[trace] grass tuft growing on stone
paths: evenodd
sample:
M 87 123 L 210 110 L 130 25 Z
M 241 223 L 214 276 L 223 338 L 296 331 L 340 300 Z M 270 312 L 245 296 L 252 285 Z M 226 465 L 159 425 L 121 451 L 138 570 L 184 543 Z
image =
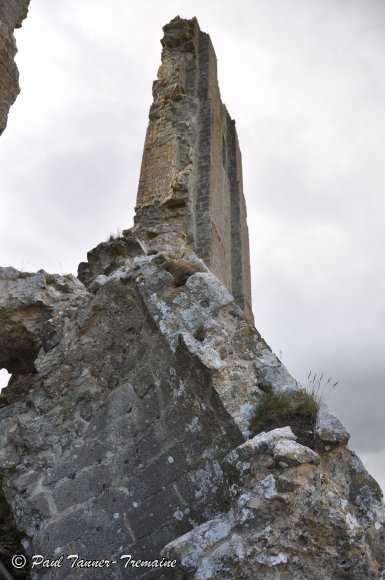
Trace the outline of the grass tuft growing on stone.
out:
M 306 416 L 314 416 L 318 410 L 320 401 L 311 393 L 304 389 L 297 392 L 286 392 L 282 393 L 276 392 L 263 392 L 260 403 L 252 419 L 252 426 L 256 427 L 267 420 L 275 420 L 280 422 L 282 418 L 286 417 L 290 414 L 294 413 Z
M 304 389 L 299 389 L 297 392 L 280 392 L 268 391 L 261 394 L 260 402 L 250 422 L 250 429 L 253 436 L 263 431 L 266 431 L 280 427 L 290 426 L 293 432 L 297 437 L 299 442 L 312 448 L 313 443 L 315 424 L 317 413 L 320 405 L 321 399 L 318 394 Z
M 339 384 L 339 381 L 334 381 L 330 376 L 327 380 L 323 372 L 319 375 L 310 371 L 307 378 L 307 385 L 306 390 L 312 394 L 319 402 L 329 395 L 332 390 Z
M 122 230 L 119 228 L 117 228 L 116 233 L 111 233 L 108 238 L 107 241 L 107 242 L 111 242 L 120 239 L 122 236 Z

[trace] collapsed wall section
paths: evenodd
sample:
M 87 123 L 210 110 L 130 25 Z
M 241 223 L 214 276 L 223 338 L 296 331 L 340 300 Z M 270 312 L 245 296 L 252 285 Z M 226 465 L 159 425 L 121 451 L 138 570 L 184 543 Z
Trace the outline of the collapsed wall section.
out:
M 162 259 L 149 278 L 138 268 L 128 269 L 94 286 L 95 295 L 79 288 L 69 294 L 66 305 L 60 304 L 41 328 L 42 346 L 35 362 L 37 373 L 29 377 L 29 388 L 22 398 L 11 399 L 9 393 L 18 388 L 16 384 L 7 387 L 0 400 L 0 428 L 3 435 L 0 446 L 0 464 L 10 505 L 28 555 L 43 554 L 52 559 L 64 554 L 78 553 L 88 558 L 113 557 L 118 561 L 123 553 L 134 554 L 136 558 L 157 558 L 162 547 L 172 539 L 224 510 L 229 497 L 220 463 L 226 453 L 243 440 L 240 431 L 224 408 L 212 383 L 210 371 L 194 357 L 182 343 L 173 351 L 161 333 L 141 296 L 143 285 L 153 293 L 152 278 L 160 271 L 153 285 L 165 295 L 175 292 L 173 276 L 164 270 L 164 263 Z M 67 567 L 50 571 L 49 578 L 104 578 L 106 572 L 91 570 L 78 576 Z M 37 302 L 42 291 L 55 294 L 52 284 L 62 282 L 59 277 L 34 293 Z M 123 568 L 115 567 L 116 578 L 127 577 Z M 23 277 L 13 282 L 23 286 Z
M 154 101 L 150 111 L 150 119 L 146 136 L 137 199 L 135 223 L 144 228 L 153 239 L 169 230 L 177 231 L 180 240 L 184 239 L 228 288 L 248 318 L 252 320 L 248 230 L 242 182 L 241 156 L 235 126 L 221 100 L 217 77 L 217 59 L 209 36 L 200 30 L 196 19 L 184 20 L 177 17 L 164 27 L 162 63 L 153 87 Z
M 158 558 L 162 547 L 171 541 L 162 553 L 179 564 L 169 577 L 203 579 L 210 563 L 210 578 L 255 578 L 255 570 L 272 580 L 278 572 L 289 577 L 325 578 L 314 574 L 323 555 L 321 570 L 327 569 L 330 577 L 348 577 L 358 580 L 382 577 L 384 512 L 379 488 L 346 446 L 349 436 L 337 418 L 326 409 L 319 408 L 313 434 L 313 450 L 298 443 L 288 426 L 292 418 L 285 416 L 283 427 L 244 441 L 250 434 L 250 420 L 267 393 L 290 393 L 295 401 L 302 390 L 247 319 L 225 287 L 211 272 L 196 269 L 198 256 L 189 255 L 190 271 L 182 284 L 169 256 L 162 254 L 131 258 L 107 275 L 98 275 L 86 289 L 69 277 L 46 278 L 46 287 L 31 293 L 31 300 L 41 300 L 41 291 L 57 296 L 57 287 L 69 286 L 68 299 L 58 305 L 40 329 L 42 346 L 35 362 L 36 374 L 30 375 L 24 397 L 0 396 L 0 465 L 7 502 L 14 516 L 13 532 L 21 532 L 28 556 L 38 553 L 52 559 L 69 553 L 97 559 L 105 556 L 118 562 L 124 553 L 140 559 Z M 49 570 L 46 578 L 105 578 L 106 570 L 72 570 L 67 566 Z M 111 578 L 127 578 L 128 571 L 117 565 Z M 159 570 L 138 572 L 140 577 L 159 578 Z M 4 391 L 18 389 L 15 382 Z M 14 282 L 23 287 L 22 276 Z

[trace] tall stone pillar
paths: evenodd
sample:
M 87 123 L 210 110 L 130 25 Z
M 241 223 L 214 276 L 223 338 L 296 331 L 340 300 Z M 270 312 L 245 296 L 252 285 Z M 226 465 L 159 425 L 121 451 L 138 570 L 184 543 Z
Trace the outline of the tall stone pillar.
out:
M 235 125 L 221 100 L 217 77 L 216 55 L 209 36 L 200 30 L 197 19 L 185 20 L 177 17 L 164 27 L 162 62 L 153 89 L 153 97 L 145 143 L 138 191 L 135 222 L 154 236 L 163 235 L 167 228 L 184 238 L 218 278 L 226 285 L 248 318 L 252 320 L 249 247 L 245 200 L 243 193 L 241 156 Z

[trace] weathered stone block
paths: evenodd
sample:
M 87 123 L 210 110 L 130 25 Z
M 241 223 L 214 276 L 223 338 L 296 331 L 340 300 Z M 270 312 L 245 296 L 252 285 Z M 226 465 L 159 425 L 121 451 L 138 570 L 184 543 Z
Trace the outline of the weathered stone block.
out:
M 80 446 L 76 447 L 72 450 L 71 455 L 67 454 L 67 458 L 64 456 L 61 462 L 48 470 L 45 481 L 47 484 L 54 483 L 65 478 L 74 479 L 76 475 L 80 470 L 90 466 L 104 461 L 108 453 L 112 454 L 115 451 L 113 441 L 107 438 L 102 440 L 96 438 L 94 439 L 88 439 Z
M 166 524 L 168 520 L 177 519 L 173 514 L 177 512 L 183 507 L 172 486 L 168 486 L 163 488 L 153 495 L 142 500 L 131 502 L 131 506 L 126 509 L 127 517 L 135 536 L 138 540 L 151 534 L 159 525 L 159 523 Z
M 321 403 L 319 410 L 317 414 L 317 419 L 315 433 L 315 437 L 317 442 L 320 447 L 330 447 L 347 444 L 350 436 L 345 427 L 334 413 L 329 409 L 325 403 Z
M 77 475 L 71 479 L 66 479 L 58 483 L 53 490 L 52 495 L 59 512 L 63 511 L 72 506 L 83 503 L 91 498 L 97 497 L 102 491 L 110 487 L 112 480 L 111 470 L 108 466 L 102 465 L 97 465 L 91 467 Z
M 171 446 L 167 449 L 157 458 L 150 463 L 143 470 L 141 474 L 146 495 L 151 495 L 175 481 L 189 468 L 183 446 L 178 441 L 175 445 Z

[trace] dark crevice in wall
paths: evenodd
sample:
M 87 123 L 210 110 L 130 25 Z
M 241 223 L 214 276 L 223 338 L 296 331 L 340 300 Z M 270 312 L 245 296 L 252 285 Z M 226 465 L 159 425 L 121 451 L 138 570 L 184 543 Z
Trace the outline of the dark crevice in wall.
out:
M 11 509 L 7 501 L 3 488 L 3 479 L 0 475 L 0 561 L 2 566 L 0 566 L 0 580 L 7 580 L 10 578 L 23 580 L 31 578 L 29 571 L 28 563 L 24 568 L 18 569 L 12 566 L 12 556 L 25 556 L 25 552 L 22 546 L 21 541 L 25 535 L 18 529 Z M 0 418 L 2 419 L 12 413 L 13 404 L 19 400 L 25 400 L 30 389 L 34 374 L 18 375 L 11 375 L 7 386 L 3 387 L 0 393 Z M 8 574 L 4 573 L 4 567 Z
M 237 178 L 237 163 L 236 154 L 237 148 L 235 124 L 227 114 L 227 157 L 228 161 L 227 168 L 230 186 L 230 201 L 231 205 L 230 209 L 231 229 L 231 269 L 232 293 L 238 305 L 244 310 L 245 305 L 243 287 L 242 247 L 241 230 L 240 201 L 240 197 L 239 184 Z
M 197 170 L 195 204 L 196 225 L 195 246 L 195 252 L 210 266 L 210 209 L 209 205 L 210 187 L 210 171 L 211 161 L 210 152 L 211 130 L 211 103 L 208 97 L 210 46 L 210 39 L 208 35 L 201 32 L 199 35 L 199 77 L 198 96 L 200 99 L 200 105 L 198 122 L 199 130 L 197 152 Z
M 0 478 L 0 561 L 2 564 L 15 580 L 30 580 L 31 577 L 28 568 L 28 564 L 25 568 L 17 569 L 13 567 L 11 561 L 13 556 L 20 555 L 25 556 L 25 552 L 21 542 L 24 536 L 17 528 L 12 512 L 5 497 L 2 487 L 2 478 Z M 0 579 L 4 577 L 0 567 Z

